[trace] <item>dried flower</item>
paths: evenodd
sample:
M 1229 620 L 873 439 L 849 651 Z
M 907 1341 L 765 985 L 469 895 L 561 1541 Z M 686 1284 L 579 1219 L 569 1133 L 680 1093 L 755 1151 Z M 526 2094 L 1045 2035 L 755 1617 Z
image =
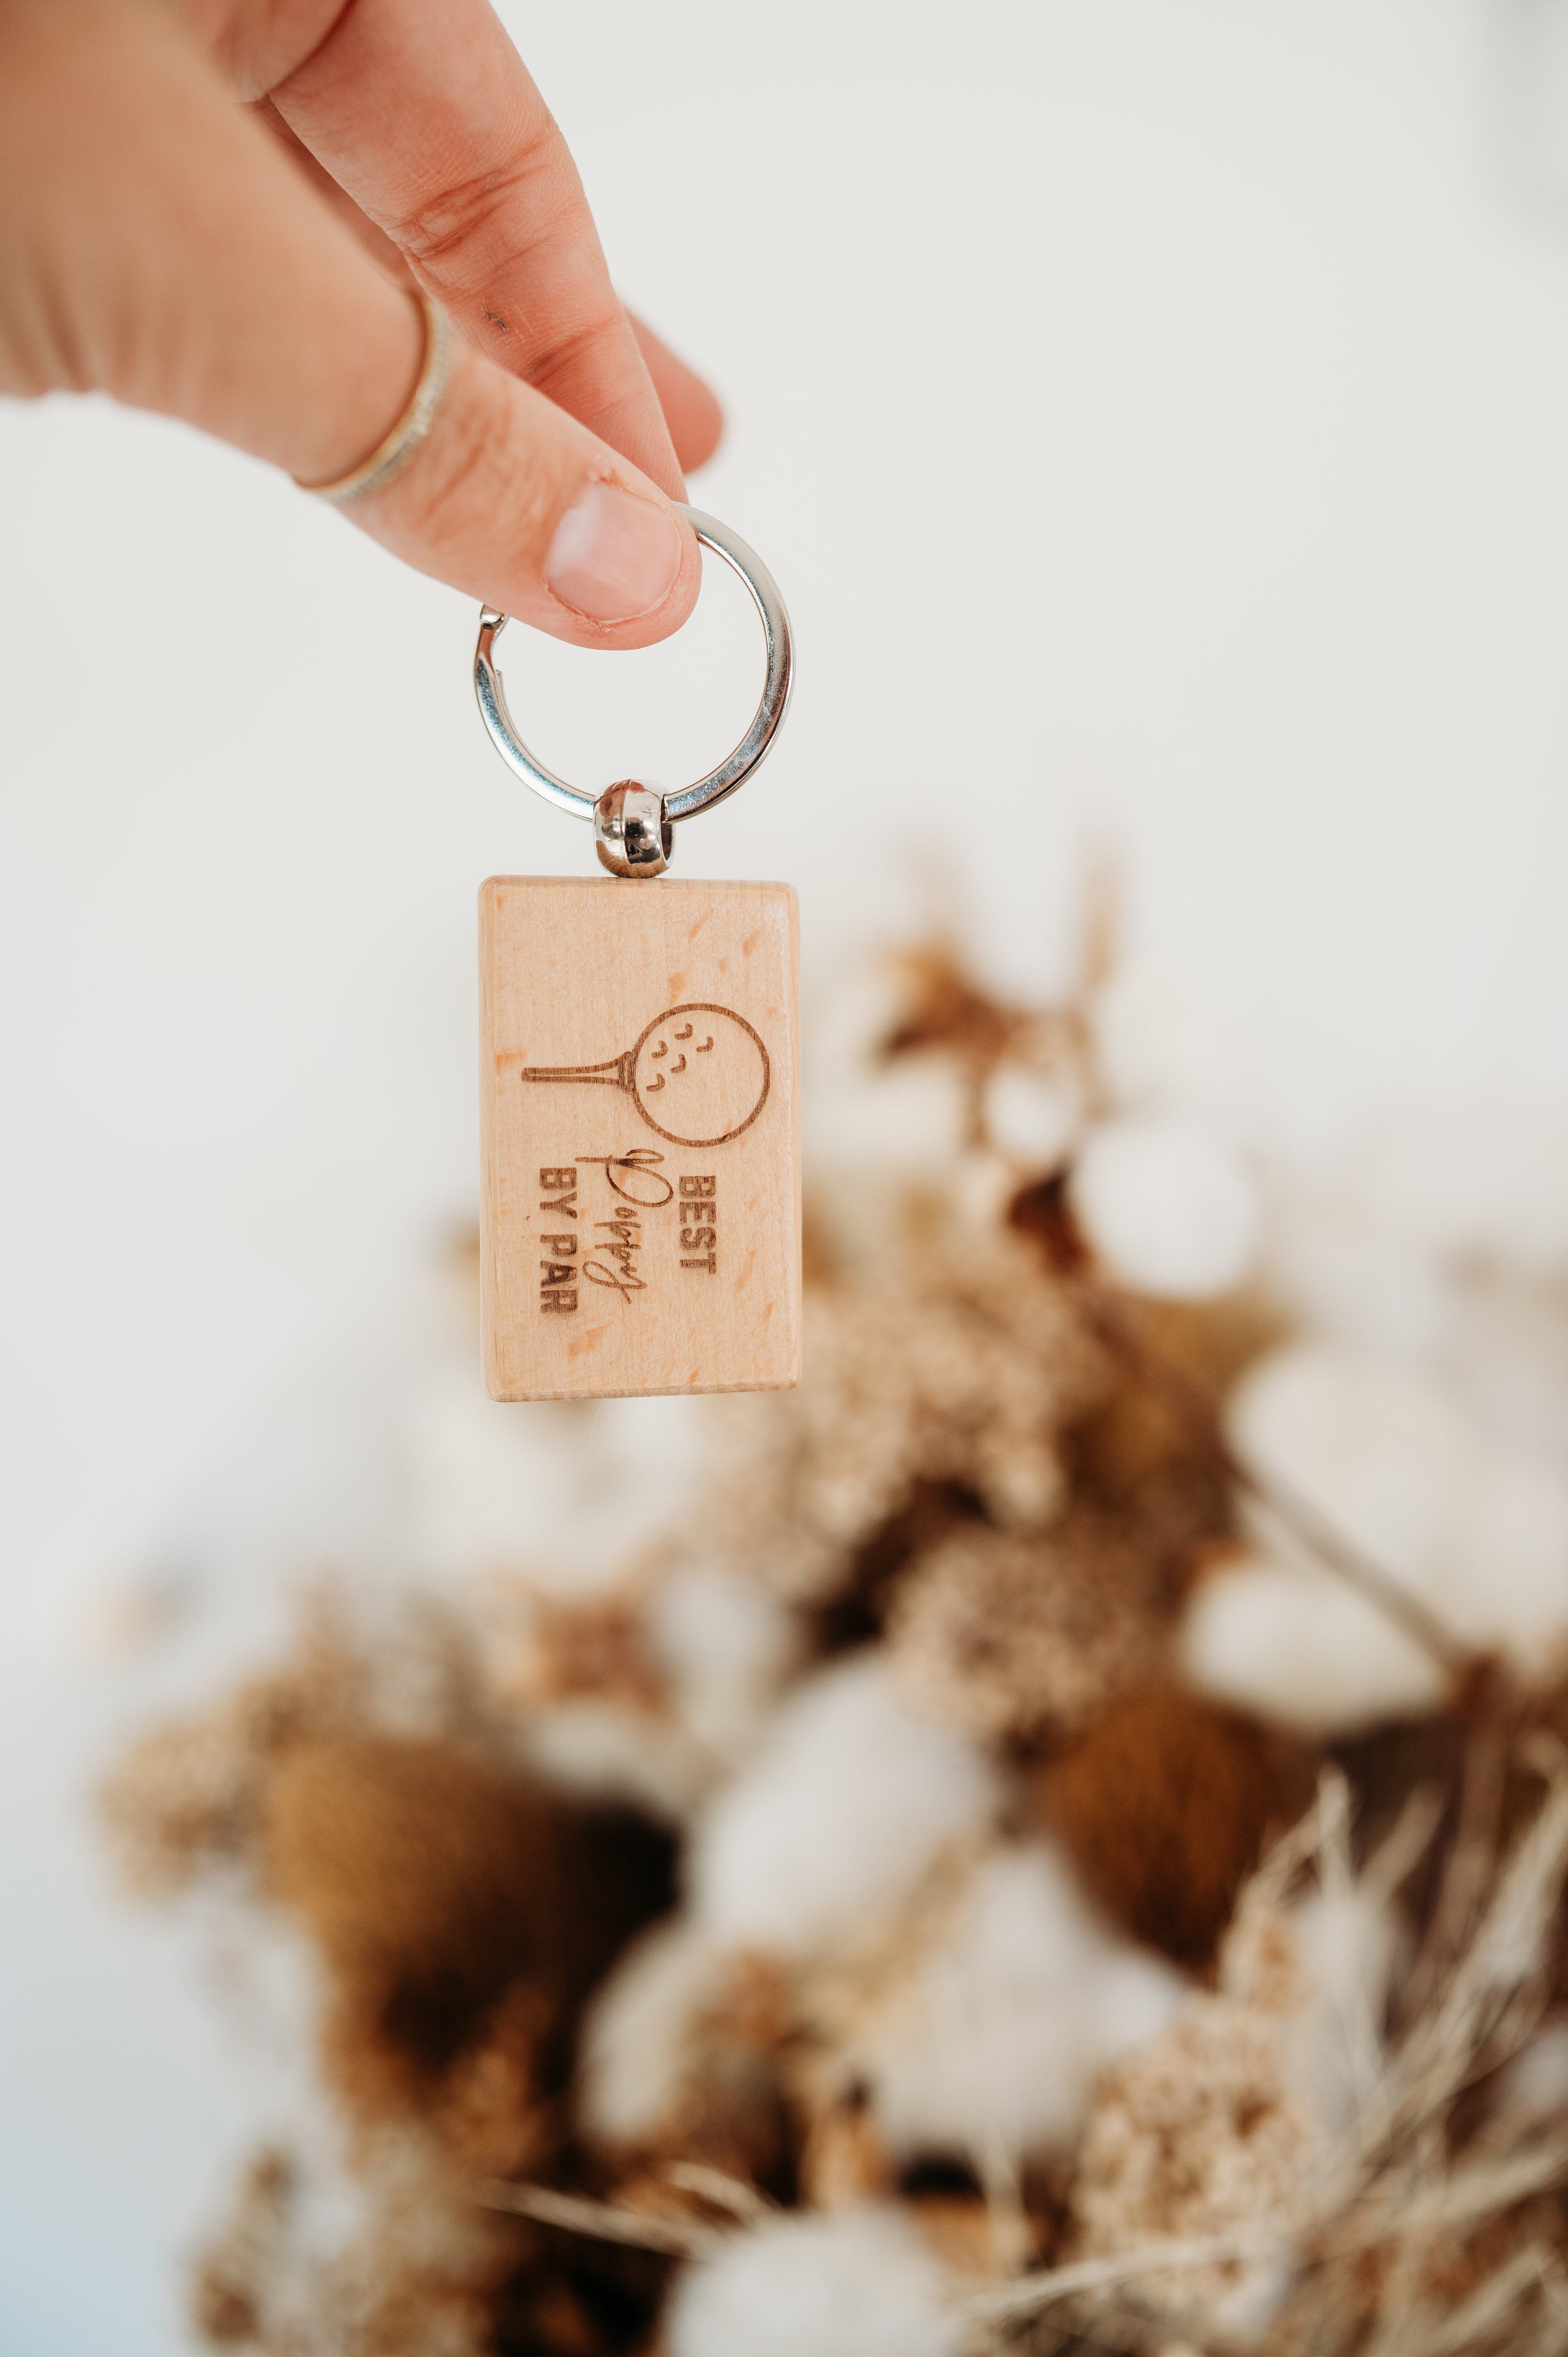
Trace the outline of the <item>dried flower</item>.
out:
M 328 2170 L 263 2154 L 197 2275 L 197 2322 L 213 2345 L 279 2357 L 616 2357 L 811 2350 L 815 2357 L 980 2357 L 1018 2345 L 1185 2353 L 1266 2338 L 1272 2357 L 1553 2357 L 1568 2344 L 1568 2139 L 1553 2112 L 1568 1843 L 1568 1708 L 1546 1688 L 1568 1608 L 1568 1491 L 1421 1382 L 1300 1342 L 1258 1297 L 1155 1300 L 1112 1292 L 1094 1256 L 1168 1296 L 1205 1294 L 1240 1268 L 1253 1222 L 1246 1186 L 1179 1130 L 1165 1083 L 1118 1090 L 1098 931 L 1079 989 L 1043 1015 L 1001 1006 L 941 953 L 912 963 L 886 1049 L 916 1126 L 872 1184 L 829 1174 L 809 1286 L 808 1379 L 794 1395 L 613 1410 L 660 1426 L 657 1547 L 637 1450 L 605 1514 L 580 1417 L 542 1410 L 534 1446 L 480 1409 L 459 1370 L 426 1400 L 421 1545 L 459 1576 L 505 1562 L 508 1585 L 375 1631 L 319 1615 L 296 1661 L 137 1749 L 111 1786 L 108 1814 L 134 1879 L 165 1891 L 210 1878 L 236 1906 L 286 1910 L 320 1964 L 322 2083 L 338 2113 Z M 1293 1725 L 1336 1730 L 1452 1696 L 1443 1723 L 1344 1747 L 1300 1815 L 1309 1749 L 1170 1683 L 1176 1652 L 1190 1677 Z M 725 1460 L 672 1536 L 663 1520 L 703 1428 Z M 1523 1674 L 1468 1675 L 1441 1620 L 1514 1655 Z M 548 1577 L 516 1577 L 540 1509 L 532 1462 L 550 1496 Z M 863 1139 L 891 1109 L 857 1097 Z
M 1260 2247 L 1251 2257 L 1234 2255 L 1145 2280 L 1143 2297 L 1175 2320 L 1191 2319 L 1206 2330 L 1247 2333 L 1260 2326 L 1283 2287 L 1291 2231 L 1320 2147 L 1310 2114 L 1290 2089 L 1279 2022 L 1232 1998 L 1199 1996 L 1152 2046 L 1107 2074 L 1084 2135 L 1073 2186 L 1073 2212 L 1079 2254 L 1135 2253 L 1141 2244 L 1219 2236 L 1255 2237 Z
M 807 1375 L 798 1392 L 768 1403 L 725 1403 L 723 1428 L 738 1455 L 728 1480 L 721 1530 L 733 1548 L 793 1596 L 829 1597 L 844 1582 L 857 1550 L 907 1505 L 918 1482 L 957 1484 L 1003 1527 L 1043 1529 L 1062 1511 L 1068 1489 L 1057 1434 L 1104 1390 L 1106 1369 L 1061 1293 L 1025 1243 L 995 1229 L 969 1237 L 929 1237 L 896 1275 L 830 1287 L 808 1307 Z
M 693 2268 L 678 2287 L 669 2319 L 669 2357 L 958 2357 L 962 2341 L 940 2266 L 911 2223 L 897 2208 L 867 2206 L 824 2217 L 779 2217 L 740 2237 L 715 2257 Z
M 1119 1690 L 1148 1675 L 1162 1639 L 1148 1568 L 1125 1528 L 1089 1510 L 1079 1510 L 1039 1535 L 1003 1533 L 982 1523 L 965 1526 L 918 1562 L 899 1586 L 887 1627 L 896 1676 L 911 1701 L 969 1736 L 990 1741 L 1074 1732 Z

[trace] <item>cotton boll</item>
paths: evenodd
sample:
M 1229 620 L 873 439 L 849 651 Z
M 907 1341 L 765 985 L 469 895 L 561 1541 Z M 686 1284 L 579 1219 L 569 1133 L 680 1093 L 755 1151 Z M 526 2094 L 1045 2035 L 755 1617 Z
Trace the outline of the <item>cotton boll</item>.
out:
M 1560 1287 L 1491 1263 L 1470 1263 L 1447 1283 L 1445 1297 L 1449 1313 L 1442 1351 L 1434 1357 L 1434 1369 L 1490 1432 L 1559 1475 L 1568 1473 L 1568 1325 Z
M 948 1060 L 933 1055 L 865 1065 L 835 1090 L 820 1087 L 814 1092 L 808 1130 L 810 1164 L 817 1169 L 882 1168 L 926 1178 L 951 1167 L 961 1147 L 965 1126 L 964 1095 L 961 1076 Z
M 1053 1169 L 1065 1158 L 1076 1137 L 1082 1112 L 1074 1093 L 1060 1083 L 1012 1063 L 998 1068 L 987 1086 L 983 1105 L 986 1129 L 994 1148 L 1015 1163 L 1036 1171 Z
M 1176 1972 L 1139 1948 L 1118 1943 L 1102 1955 L 1090 2015 L 1091 2041 L 1098 2065 L 1140 2048 L 1166 2024 L 1184 1992 L 1185 1985 Z
M 591 2139 L 653 2168 L 674 2159 L 708 2165 L 748 2183 L 768 2183 L 789 2172 L 793 2158 L 779 2054 L 795 2019 L 786 1976 L 762 1958 L 723 1951 L 688 1913 L 655 1926 L 632 1945 L 588 2005 L 579 2040 L 575 2107 L 577 2126 Z
M 1568 1634 L 1568 1479 L 1498 1446 L 1487 1448 L 1469 1501 L 1469 1513 L 1433 1587 L 1434 1599 L 1461 1635 L 1498 1646 L 1528 1674 L 1541 1672 L 1543 1651 L 1556 1651 Z
M 616 1579 L 627 1555 L 677 1520 L 698 1461 L 698 1429 L 685 1401 L 671 1397 L 500 1406 L 483 1396 L 467 1354 L 460 1364 L 444 1365 L 428 1378 L 412 1404 L 402 1458 L 412 1536 L 420 1566 L 446 1580 L 526 1566 L 540 1585 L 577 1591 Z
M 1308 1342 L 1275 1352 L 1248 1373 L 1230 1403 L 1228 1424 L 1240 1454 L 1264 1473 L 1274 1472 L 1389 1573 L 1421 1595 L 1462 1640 L 1508 1651 L 1523 1674 L 1536 1674 L 1568 1634 L 1568 1480 L 1492 1437 L 1453 1399 L 1418 1376 L 1330 1346 Z
M 1076 2132 L 1096 2074 L 1108 2061 L 1156 2033 L 1180 2000 L 1186 1985 L 1174 1971 L 1110 1934 L 1087 1907 L 1065 1863 L 1052 1846 L 1038 1843 L 995 1851 L 976 1868 L 951 1913 L 848 2042 L 844 2065 L 867 2086 L 877 2128 L 895 2159 L 932 2152 L 966 2152 L 981 2162 L 1061 2148 Z
M 1315 1504 L 1344 1535 L 1399 1577 L 1425 1585 L 1469 1486 L 1475 1450 L 1473 1436 L 1452 1404 L 1421 1378 L 1359 1354 L 1312 1341 L 1276 1350 L 1252 1367 L 1233 1394 L 1226 1415 L 1230 1437 L 1241 1456 L 1265 1475 L 1272 1472 Z
M 1568 1136 L 1561 1123 L 1498 1104 L 1471 1105 L 1440 1118 L 1407 1119 L 1369 1143 L 1352 1167 L 1329 1183 L 1303 1180 L 1282 1189 L 1271 1222 L 1273 1271 L 1312 1330 L 1440 1372 L 1455 1396 L 1474 1405 L 1488 1427 L 1558 1467 L 1568 1467 L 1568 1346 L 1556 1278 L 1568 1256 Z
M 925 1178 L 940 1168 L 950 1168 L 961 1148 L 964 1128 L 964 1102 L 961 1078 L 942 1059 L 921 1057 L 878 1069 L 863 1082 L 855 1113 L 842 1112 L 833 1134 L 832 1158 L 885 1165 Z
M 696 2022 L 718 2001 L 725 1962 L 703 1930 L 684 1915 L 652 1928 L 624 1956 L 589 2007 L 582 2034 L 578 2102 L 580 2120 L 590 2136 L 612 2144 L 652 2141 L 676 2109 L 688 2075 Z
M 719 1760 L 737 1761 L 757 1741 L 778 1692 L 795 1664 L 800 1643 L 798 1620 L 780 1598 L 754 1581 L 709 1566 L 688 1566 L 671 1573 L 656 1586 L 647 1607 L 648 1637 L 652 1653 L 666 1674 L 677 1716 L 697 1743 Z
M 998 1796 L 994 1773 L 976 1749 L 917 1715 L 896 1692 L 884 1658 L 854 1658 L 819 1674 L 787 1701 L 752 1765 L 712 1803 L 693 1835 L 689 1873 L 694 1911 L 718 1940 L 793 1954 L 821 1953 L 854 1937 L 904 1900 L 948 1845 L 981 1831 L 990 1822 Z
M 519 1724 L 518 1734 L 521 1754 L 546 1781 L 591 1803 L 628 1803 L 672 1824 L 683 1824 L 711 1782 L 712 1764 L 682 1727 L 652 1710 L 627 1706 L 614 1700 L 585 1696 L 532 1707 Z
M 1547 1291 L 1568 1254 L 1568 1140 L 1562 1128 L 1473 1103 L 1441 1118 L 1408 1119 L 1369 1141 L 1352 1166 L 1326 1177 L 1280 1173 L 1271 1224 L 1274 1274 L 1309 1327 L 1347 1345 L 1448 1371 L 1457 1389 L 1485 1394 L 1499 1382 L 1508 1391 L 1548 1382 L 1552 1438 L 1562 1434 L 1562 1315 Z M 1552 1335 L 1530 1333 L 1520 1310 L 1540 1316 Z M 1508 1329 L 1489 1346 L 1486 1329 L 1501 1309 Z M 1477 1383 L 1477 1346 L 1497 1361 Z
M 1214 1700 L 1238 1706 L 1300 1734 L 1330 1737 L 1355 1732 L 1384 1718 L 1423 1716 L 1441 1706 L 1444 1689 L 1444 1674 L 1426 1653 L 1363 1597 L 1324 1570 L 1257 1554 L 1239 1558 L 1212 1573 L 1196 1588 L 1179 1637 L 1179 1664 L 1187 1684 Z
M 884 1042 L 896 1032 L 907 1011 L 908 989 L 895 962 L 883 952 L 852 954 L 818 972 L 808 986 L 804 1017 L 811 1085 L 806 1116 L 809 1121 L 815 1107 L 854 1093 L 869 1071 L 879 1066 Z
M 1345 1346 L 1410 1361 L 1431 1362 L 1450 1336 L 1453 1305 L 1442 1270 L 1405 1230 L 1381 1225 L 1369 1216 L 1365 1203 L 1349 1189 L 1312 1184 L 1284 1169 L 1271 1174 L 1270 1275 L 1301 1327 Z
M 506 1714 L 519 1749 L 548 1780 L 594 1801 L 628 1802 L 671 1820 L 682 1821 L 714 1781 L 717 1762 L 671 1705 L 668 1684 L 648 1626 L 648 1599 L 635 1578 L 618 1594 L 552 1595 L 532 1581 L 495 1581 L 487 1591 L 486 1681 L 495 1703 Z
M 1099 1068 L 1116 1103 L 1141 1111 L 1221 1108 L 1233 1093 L 1233 1051 L 1214 1024 L 1186 996 L 1178 979 L 1146 961 L 1133 957 L 1121 964 L 1097 996 L 1091 1012 L 1094 1049 Z
M 1175 1119 L 1139 1115 L 1105 1123 L 1091 1131 L 1072 1175 L 1073 1206 L 1090 1243 L 1117 1279 L 1150 1296 L 1202 1300 L 1230 1289 L 1247 1274 L 1257 1246 L 1261 1216 L 1254 1185 L 1235 1155 L 1217 1138 Z
M 840 1263 L 865 1270 L 900 1266 L 911 1191 L 951 1185 L 963 1157 L 969 1125 L 963 1079 L 950 1059 L 931 1054 L 869 1066 L 843 1091 L 814 1090 L 805 1119 L 807 1166 L 812 1175 L 810 1200 L 813 1220 Z
M 807 1016 L 809 1086 L 802 1103 L 802 1132 L 807 1165 L 812 1174 L 811 1211 L 841 1259 L 871 1267 L 895 1257 L 902 1228 L 903 1198 L 911 1181 L 925 1187 L 950 1178 L 967 1141 L 968 1114 L 963 1079 L 950 1058 L 932 1054 L 886 1059 L 882 1048 L 908 1016 L 908 991 L 893 961 L 884 956 L 846 962 L 820 988 Z
M 736 2238 L 714 2257 L 689 2268 L 677 2284 L 667 2315 L 668 2357 L 959 2357 L 964 2340 L 942 2271 L 911 2223 L 896 2209 L 870 2206 L 827 2216 L 783 2215 Z

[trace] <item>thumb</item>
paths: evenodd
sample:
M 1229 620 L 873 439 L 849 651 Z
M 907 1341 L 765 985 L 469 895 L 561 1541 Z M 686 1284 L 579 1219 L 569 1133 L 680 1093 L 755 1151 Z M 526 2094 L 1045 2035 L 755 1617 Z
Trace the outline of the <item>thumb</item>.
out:
M 630 648 L 659 640 L 686 619 L 701 586 L 701 560 L 695 538 L 679 511 L 650 480 L 552 402 L 464 344 L 454 350 L 451 376 L 428 435 L 408 464 L 384 486 L 343 511 L 386 548 L 419 568 L 532 625 L 581 644 Z
M 138 0 L 107 9 L 81 0 L 22 0 L 0 10 L 0 391 L 95 390 L 190 422 L 311 483 L 339 479 L 365 459 L 401 415 L 422 369 L 422 316 L 230 93 L 173 11 Z M 342 511 L 410 565 L 536 627 L 582 645 L 631 649 L 664 638 L 688 616 L 701 585 L 698 544 L 677 508 L 647 477 L 546 397 L 459 342 L 446 392 L 425 437 L 399 474 Z

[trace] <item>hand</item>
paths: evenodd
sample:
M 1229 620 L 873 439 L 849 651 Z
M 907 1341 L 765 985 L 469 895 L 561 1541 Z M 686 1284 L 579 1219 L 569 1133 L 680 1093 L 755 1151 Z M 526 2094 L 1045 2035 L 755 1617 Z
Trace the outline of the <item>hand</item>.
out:
M 429 435 L 400 474 L 343 511 L 389 549 L 426 573 L 575 644 L 629 649 L 664 638 L 686 619 L 701 586 L 698 545 L 671 503 L 684 497 L 681 465 L 699 463 L 716 443 L 720 414 L 707 388 L 622 310 L 575 170 L 559 131 L 487 0 L 0 0 L 0 391 L 95 390 L 188 421 L 312 483 L 340 478 L 377 446 L 408 401 L 422 366 L 424 327 L 408 288 L 416 282 L 446 310 L 456 329 L 450 382 Z

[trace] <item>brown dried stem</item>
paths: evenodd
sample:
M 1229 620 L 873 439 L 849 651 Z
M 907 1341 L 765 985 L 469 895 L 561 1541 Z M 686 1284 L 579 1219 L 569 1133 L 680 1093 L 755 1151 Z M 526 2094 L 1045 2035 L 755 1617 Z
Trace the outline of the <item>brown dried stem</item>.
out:
M 660 2219 L 618 2205 L 609 2204 L 532 2183 L 495 2179 L 483 2182 L 475 2194 L 480 2206 L 516 2214 L 577 2234 L 682 2258 L 707 2257 L 730 2237 L 728 2232 L 691 2222 Z

